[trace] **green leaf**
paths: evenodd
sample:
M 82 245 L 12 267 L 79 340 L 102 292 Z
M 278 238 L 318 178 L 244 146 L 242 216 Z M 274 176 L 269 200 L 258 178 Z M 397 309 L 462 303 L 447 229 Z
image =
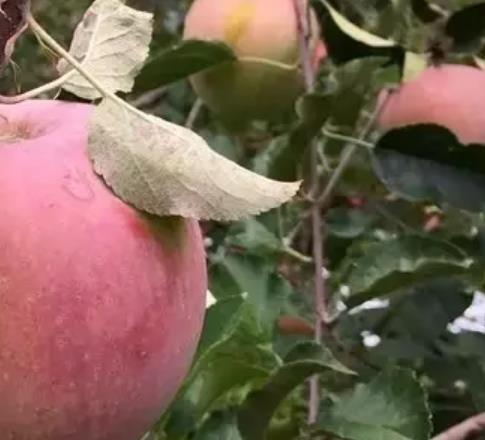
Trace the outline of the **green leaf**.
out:
M 327 219 L 327 225 L 329 233 L 337 237 L 349 239 L 357 238 L 369 229 L 375 220 L 375 216 L 361 209 L 355 209 L 335 208 L 328 211 Z
M 310 342 L 298 344 L 286 357 L 285 364 L 274 371 L 264 387 L 250 394 L 240 410 L 238 423 L 243 439 L 248 440 L 264 440 L 271 418 L 278 407 L 291 391 L 312 375 L 330 371 L 345 374 L 354 374 L 336 359 L 335 359 L 330 351 L 320 345 Z
M 195 363 L 180 393 L 167 418 L 165 429 L 170 438 L 176 438 L 190 432 L 210 409 L 215 402 L 240 389 L 244 398 L 246 387 L 256 381 L 263 381 L 280 362 L 279 358 L 271 351 L 255 324 L 257 319 L 255 315 L 253 306 L 248 303 L 241 296 L 222 299 L 209 309 L 206 318 L 201 341 Z
M 330 57 L 337 63 L 344 63 L 359 58 L 377 56 L 389 58 L 401 64 L 404 56 L 404 49 L 392 41 L 374 35 L 355 25 L 342 15 L 325 0 L 313 0 L 312 5 L 315 11 L 321 26 L 322 37 L 329 50 Z
M 368 384 L 360 384 L 350 393 L 342 396 L 329 408 L 323 410 L 318 422 L 319 429 L 349 440 L 428 440 L 431 432 L 430 414 L 425 393 L 416 378 L 413 372 L 402 369 L 388 369 L 378 375 Z
M 431 201 L 437 204 L 449 204 L 459 208 L 474 211 L 480 211 L 485 205 L 485 148 L 481 145 L 464 145 L 460 143 L 455 135 L 445 128 L 434 124 L 419 124 L 388 131 L 376 144 L 374 164 L 378 175 L 388 188 L 405 198 L 414 201 L 418 200 Z
M 298 171 L 301 166 L 308 145 L 311 141 L 319 132 L 324 123 L 332 113 L 334 102 L 334 96 L 329 94 L 307 94 L 298 99 L 296 106 L 299 119 L 298 123 L 294 129 L 289 133 L 276 138 L 263 150 L 255 157 L 254 162 L 253 170 L 261 173 L 271 178 L 281 180 L 288 180 L 297 179 L 299 174 Z
M 464 313 L 470 305 L 472 297 L 461 282 L 449 278 L 445 278 L 418 286 L 405 294 L 392 310 L 391 316 L 386 325 L 381 329 L 384 334 L 405 334 L 417 341 L 424 344 L 430 344 L 442 335 L 446 333 L 448 325 Z
M 275 321 L 283 307 L 288 297 L 293 291 L 292 286 L 276 272 L 274 264 L 264 259 L 247 255 L 234 255 L 225 255 L 219 263 L 232 277 L 240 289 L 240 293 L 246 295 L 247 300 L 254 308 L 256 318 L 255 327 L 259 333 L 265 335 L 269 339 L 272 334 Z
M 445 34 L 452 39 L 456 49 L 461 50 L 466 50 L 470 48 L 475 49 L 480 47 L 480 40 L 485 34 L 485 1 L 468 6 L 452 14 L 446 23 L 445 30 Z
M 264 225 L 256 219 L 250 219 L 237 225 L 237 229 L 242 231 L 228 238 L 227 244 L 231 246 L 236 246 L 245 249 L 247 253 L 258 255 L 273 255 L 282 251 L 282 242 Z
M 237 426 L 237 418 L 234 411 L 228 411 L 226 412 L 217 412 L 211 415 L 199 430 L 193 440 L 242 440 L 242 439 Z
M 226 45 L 220 42 L 211 42 L 195 40 L 186 40 L 159 52 L 150 57 L 144 68 L 138 76 L 136 82 L 135 89 L 140 92 L 157 88 L 188 77 L 198 72 L 225 62 L 234 61 L 236 58 L 231 49 Z
M 435 21 L 445 16 L 445 11 L 438 6 L 425 0 L 411 0 L 412 9 L 415 15 L 424 23 L 430 23 Z
M 344 263 L 344 274 L 339 281 L 349 286 L 351 296 L 348 301 L 349 305 L 354 306 L 370 298 L 385 295 L 395 290 L 419 283 L 428 279 L 465 272 L 470 266 L 472 262 L 457 248 L 447 243 L 428 238 L 410 235 L 372 244 L 365 248 L 363 255 L 349 255 Z

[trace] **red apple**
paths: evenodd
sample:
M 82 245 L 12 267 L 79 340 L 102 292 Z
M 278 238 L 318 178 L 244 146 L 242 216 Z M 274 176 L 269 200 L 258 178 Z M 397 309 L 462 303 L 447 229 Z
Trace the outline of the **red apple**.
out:
M 380 127 L 385 130 L 410 125 L 424 123 L 433 123 L 446 127 L 451 131 L 464 143 L 480 143 L 485 144 L 485 114 L 483 110 L 485 101 L 485 72 L 477 68 L 461 65 L 443 65 L 428 68 L 415 79 L 401 86 L 398 90 L 391 93 L 385 103 L 378 122 Z M 381 102 L 387 96 L 388 92 L 384 92 L 380 97 Z
M 138 440 L 154 423 L 173 398 L 189 367 L 201 331 L 206 297 L 206 270 L 203 244 L 197 222 L 178 218 L 155 219 L 141 213 L 119 200 L 93 172 L 86 152 L 88 120 L 92 106 L 51 101 L 30 101 L 14 106 L 0 106 L 0 197 L 2 209 L 0 224 L 0 434 L 1 440 Z
M 277 119 L 291 108 L 299 94 L 303 93 L 303 77 L 299 66 L 299 42 L 294 0 L 194 0 L 185 20 L 184 38 L 223 42 L 230 47 L 238 58 L 236 62 L 225 63 L 195 75 L 191 79 L 192 84 L 199 97 L 222 119 L 233 125 L 243 125 L 253 119 L 269 120 Z M 319 26 L 312 12 L 312 35 L 311 48 L 315 64 L 327 56 L 325 45 L 319 39 Z

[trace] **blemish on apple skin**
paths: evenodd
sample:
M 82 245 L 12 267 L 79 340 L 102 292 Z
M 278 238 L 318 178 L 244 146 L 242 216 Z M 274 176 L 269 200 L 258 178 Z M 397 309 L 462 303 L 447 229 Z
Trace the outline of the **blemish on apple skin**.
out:
M 85 174 L 80 170 L 76 168 L 72 168 L 64 175 L 63 180 L 62 188 L 70 195 L 76 199 L 82 201 L 90 201 L 94 199 L 94 192 Z

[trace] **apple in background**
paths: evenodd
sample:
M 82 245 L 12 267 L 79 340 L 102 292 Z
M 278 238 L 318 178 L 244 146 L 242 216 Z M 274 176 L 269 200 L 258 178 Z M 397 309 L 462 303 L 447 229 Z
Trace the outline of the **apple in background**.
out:
M 204 248 L 198 224 L 194 221 L 177 218 L 156 219 L 140 213 L 117 198 L 93 172 L 86 150 L 88 136 L 87 126 L 92 106 L 51 101 L 29 101 L 13 106 L 0 106 L 0 198 L 2 206 L 0 226 L 0 431 L 2 440 L 138 440 L 156 421 L 173 398 L 190 366 L 202 327 L 207 287 Z
M 207 70 L 192 76 L 191 81 L 197 95 L 223 120 L 234 126 L 244 126 L 249 120 L 276 120 L 291 109 L 296 99 L 303 92 L 303 78 L 299 65 L 299 45 L 296 14 L 292 0 L 195 0 L 186 17 L 184 38 L 223 42 L 231 48 L 239 59 Z M 315 64 L 327 56 L 325 45 L 319 39 L 319 27 L 312 13 L 313 38 L 311 43 Z M 291 67 L 280 67 L 278 63 Z
M 380 97 L 381 102 L 388 96 L 377 123 L 381 129 L 386 130 L 415 124 L 432 123 L 446 127 L 456 135 L 462 143 L 480 143 L 485 144 L 485 72 L 477 68 L 463 65 L 452 65 L 449 64 L 428 68 L 415 79 L 402 85 L 397 91 L 384 91 Z

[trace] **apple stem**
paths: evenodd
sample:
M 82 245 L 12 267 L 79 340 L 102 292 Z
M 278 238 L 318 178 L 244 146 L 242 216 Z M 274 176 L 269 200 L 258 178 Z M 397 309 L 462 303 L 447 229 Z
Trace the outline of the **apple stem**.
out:
M 129 112 L 134 114 L 141 118 L 142 118 L 151 123 L 153 122 L 149 115 L 137 109 L 109 90 L 96 78 L 85 69 L 81 62 L 78 61 L 54 39 L 50 35 L 35 19 L 30 13 L 27 17 L 27 22 L 31 29 L 37 36 L 42 41 L 52 50 L 58 55 L 63 58 L 83 77 L 100 93 L 103 98 L 112 100 Z M 166 129 L 176 136 L 180 136 L 180 127 L 162 120 Z
M 35 19 L 30 12 L 27 17 L 27 22 L 33 32 L 51 49 L 57 54 L 62 57 L 104 97 L 113 97 L 117 98 L 117 96 L 106 90 L 104 86 L 93 76 L 89 72 L 85 70 L 81 63 L 78 61 L 54 39 L 50 35 Z
M 72 76 L 74 72 L 72 71 L 48 83 L 24 93 L 14 96 L 10 96 L 0 95 L 0 104 L 15 104 L 31 99 L 38 97 L 38 96 L 53 90 L 58 89 Z

